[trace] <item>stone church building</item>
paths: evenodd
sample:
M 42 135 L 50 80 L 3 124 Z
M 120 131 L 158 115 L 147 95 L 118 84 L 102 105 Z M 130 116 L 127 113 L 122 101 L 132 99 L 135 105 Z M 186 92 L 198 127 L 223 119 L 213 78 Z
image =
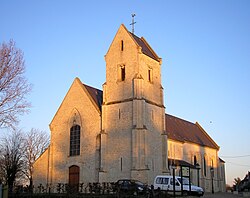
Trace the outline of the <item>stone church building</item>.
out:
M 41 184 L 55 186 L 59 183 L 66 183 L 73 184 L 95 182 L 114 182 L 122 178 L 138 179 L 151 185 L 156 175 L 163 174 L 172 174 L 174 169 L 177 176 L 181 174 L 182 167 L 188 167 L 192 182 L 203 187 L 205 191 L 225 191 L 225 176 L 224 161 L 220 159 L 218 155 L 219 147 L 198 123 L 194 123 L 166 114 L 165 110 L 161 74 L 161 67 L 162 61 L 143 37 L 141 39 L 127 30 L 125 26 L 121 24 L 105 56 L 106 66 L 106 81 L 103 85 L 103 90 L 99 90 L 82 83 L 79 78 L 75 79 L 50 124 L 51 136 L 51 142 L 49 148 L 35 161 L 33 178 L 35 187 Z

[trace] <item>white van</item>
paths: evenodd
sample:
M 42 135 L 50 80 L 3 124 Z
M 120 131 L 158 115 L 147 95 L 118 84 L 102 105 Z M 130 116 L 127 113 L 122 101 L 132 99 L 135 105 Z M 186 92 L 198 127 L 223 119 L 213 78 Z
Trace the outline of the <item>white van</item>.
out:
M 173 176 L 167 175 L 159 175 L 161 176 L 156 176 L 156 177 L 154 181 L 154 189 L 167 190 L 165 191 L 173 192 Z M 191 184 L 191 193 L 190 190 L 189 179 L 184 177 L 182 178 L 183 188 L 183 195 L 190 195 L 203 196 L 204 192 L 202 188 L 197 186 L 193 186 L 195 185 Z M 179 176 L 175 176 L 175 190 L 179 195 L 181 192 L 181 177 Z

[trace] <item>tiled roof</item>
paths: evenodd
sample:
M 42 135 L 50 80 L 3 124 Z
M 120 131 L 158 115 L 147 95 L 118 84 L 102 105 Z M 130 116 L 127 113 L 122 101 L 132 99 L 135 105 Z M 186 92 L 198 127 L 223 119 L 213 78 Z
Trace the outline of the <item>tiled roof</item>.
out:
M 137 36 L 131 33 L 130 33 L 131 35 L 137 43 L 142 49 L 142 53 L 156 60 L 157 61 L 159 61 L 159 57 L 156 54 L 151 48 L 148 43 L 147 43 L 145 39 L 137 37 Z
M 202 128 L 198 123 L 192 123 L 188 121 L 178 118 L 168 114 L 165 114 L 165 118 L 166 130 L 168 137 L 169 138 L 177 141 L 194 143 L 203 146 L 205 146 L 216 149 L 219 149 L 219 147 L 212 139 Z
M 221 163 L 225 163 L 225 161 L 220 158 L 219 157 L 219 160 Z
M 101 90 L 91 87 L 87 85 L 83 84 L 91 96 L 95 103 L 96 103 L 100 110 L 101 112 L 101 108 L 103 99 L 103 92 Z
M 170 139 L 182 142 L 189 142 L 197 144 L 203 146 L 205 146 L 216 149 L 219 149 L 219 147 L 212 139 L 202 128 L 198 123 L 194 123 L 196 124 L 190 122 L 176 117 L 168 114 L 165 114 L 165 118 L 166 130 L 167 134 Z M 101 112 L 101 108 L 103 99 L 103 92 L 100 90 L 89 86 L 84 84 L 84 85 L 92 98 L 97 105 Z

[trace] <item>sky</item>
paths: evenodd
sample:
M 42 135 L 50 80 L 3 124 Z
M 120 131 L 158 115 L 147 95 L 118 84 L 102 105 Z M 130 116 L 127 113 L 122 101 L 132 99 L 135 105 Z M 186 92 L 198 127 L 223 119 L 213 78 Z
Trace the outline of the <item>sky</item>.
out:
M 105 79 L 105 62 L 104 57 L 120 25 L 124 24 L 131 32 L 131 14 L 135 12 L 135 34 L 139 37 L 143 36 L 162 60 L 162 85 L 164 89 L 164 100 L 167 113 L 201 125 L 220 147 L 219 155 L 226 163 L 226 183 L 232 185 L 234 178 L 239 177 L 243 179 L 250 167 L 250 50 L 250 1 L 246 0 L 146 0 L 96 1 L 70 0 L 0 0 L 0 43 L 7 42 L 12 39 L 16 42 L 16 46 L 23 51 L 26 65 L 26 77 L 33 86 L 33 90 L 27 98 L 32 104 L 29 114 L 20 117 L 19 127 L 25 131 L 35 128 L 45 131 L 49 134 L 49 125 L 74 79 L 78 76 L 83 83 L 101 89 Z

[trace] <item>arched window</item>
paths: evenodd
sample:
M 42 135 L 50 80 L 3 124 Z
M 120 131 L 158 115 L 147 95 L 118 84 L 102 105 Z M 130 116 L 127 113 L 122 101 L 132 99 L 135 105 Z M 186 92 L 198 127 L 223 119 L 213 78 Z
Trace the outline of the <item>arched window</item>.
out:
M 121 81 L 124 81 L 125 79 L 125 66 L 122 66 L 121 69 Z
M 70 156 L 73 156 L 80 155 L 80 127 L 79 125 L 75 125 L 71 127 L 70 132 Z
M 206 159 L 204 155 L 204 174 L 205 178 L 207 174 L 207 170 Z

